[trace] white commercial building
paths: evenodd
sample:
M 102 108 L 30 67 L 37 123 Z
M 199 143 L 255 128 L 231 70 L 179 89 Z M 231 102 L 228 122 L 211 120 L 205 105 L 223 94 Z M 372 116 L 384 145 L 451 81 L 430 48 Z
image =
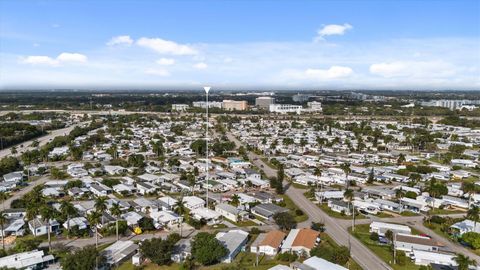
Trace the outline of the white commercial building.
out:
M 270 112 L 285 114 L 288 113 L 295 113 L 300 114 L 303 108 L 299 105 L 283 104 L 270 104 L 269 109 Z
M 172 111 L 186 111 L 189 107 L 189 105 L 187 104 L 172 104 Z

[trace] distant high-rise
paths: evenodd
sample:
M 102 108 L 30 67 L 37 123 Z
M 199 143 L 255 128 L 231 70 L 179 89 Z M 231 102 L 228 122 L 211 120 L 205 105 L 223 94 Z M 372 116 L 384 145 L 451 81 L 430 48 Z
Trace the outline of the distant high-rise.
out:
M 259 97 L 255 99 L 255 106 L 259 107 L 259 108 L 268 110 L 270 106 L 270 104 L 274 104 L 275 102 L 275 98 L 271 97 Z
M 238 110 L 240 111 L 247 110 L 248 106 L 247 102 L 245 101 L 227 100 L 223 100 L 223 108 L 226 110 Z

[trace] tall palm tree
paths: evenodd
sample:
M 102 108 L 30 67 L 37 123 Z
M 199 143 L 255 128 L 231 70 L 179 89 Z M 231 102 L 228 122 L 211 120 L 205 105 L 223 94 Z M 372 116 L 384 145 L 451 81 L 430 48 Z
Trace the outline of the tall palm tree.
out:
M 479 220 L 480 222 L 480 210 L 478 206 L 474 205 L 467 211 L 467 213 L 466 217 L 474 222 L 474 232 L 476 228 L 476 224 Z
M 401 199 L 404 197 L 405 193 L 402 189 L 398 189 L 395 191 L 395 195 L 398 200 L 399 200 L 400 206 L 400 212 L 402 212 L 402 203 Z
M 342 169 L 346 176 L 346 187 L 348 190 L 349 184 L 349 182 L 348 177 L 351 172 L 350 163 L 342 163 L 340 166 L 341 170 Z
M 234 194 L 231 199 L 233 200 L 231 201 L 234 206 L 239 206 L 237 205 L 241 202 L 239 201 L 240 197 L 236 194 Z
M 476 192 L 477 189 L 475 183 L 471 182 L 463 182 L 461 187 L 462 191 L 466 194 L 468 194 L 468 206 L 470 209 L 472 195 Z
M 42 217 L 44 222 L 46 222 L 48 239 L 49 251 L 51 251 L 51 230 L 50 221 L 54 216 L 54 209 L 50 206 L 46 204 L 40 208 L 40 213 Z
M 104 222 L 103 218 L 103 213 L 107 210 L 107 202 L 106 204 L 107 197 L 98 197 L 95 199 L 95 203 L 94 206 L 97 212 L 99 212 L 101 214 L 101 220 L 102 226 Z
M 7 220 L 7 219 L 6 215 L 2 212 L 1 214 L 0 212 L 0 223 L 1 233 L 2 249 L 5 250 L 4 233 L 4 226 Z
M 185 212 L 185 207 L 184 203 L 183 198 L 178 199 L 174 206 L 174 212 L 180 215 L 183 215 Z
M 115 223 L 116 221 L 116 236 L 117 242 L 119 239 L 119 230 L 118 223 L 120 216 L 122 213 L 120 207 L 118 203 L 115 203 L 110 209 L 110 213 L 116 218 Z
M 462 254 L 458 254 L 457 256 L 452 259 L 458 264 L 458 270 L 468 270 L 469 268 L 469 266 L 475 266 L 477 265 L 475 260 L 469 258 L 469 257 Z
M 67 217 L 67 225 L 68 235 L 70 235 L 70 219 L 72 216 L 77 214 L 77 210 L 76 209 L 71 202 L 67 201 L 62 201 L 62 202 L 60 206 L 60 210 L 62 215 Z
M 346 189 L 344 193 L 344 197 L 348 202 L 348 209 L 350 209 L 350 204 L 351 206 L 354 196 L 354 191 L 350 189 Z M 356 230 L 355 229 L 355 213 L 356 212 L 352 211 L 352 223 L 353 221 L 352 231 Z
M 101 213 L 97 211 L 93 211 L 87 216 L 87 220 L 89 221 L 90 226 L 93 226 L 95 230 L 95 240 L 96 248 L 98 248 L 98 228 L 97 226 L 100 221 L 100 219 L 102 215 Z
M 5 209 L 4 201 L 5 203 L 5 201 L 8 197 L 6 193 L 4 192 L 0 192 L 0 200 L 2 203 L 2 207 L 4 211 Z

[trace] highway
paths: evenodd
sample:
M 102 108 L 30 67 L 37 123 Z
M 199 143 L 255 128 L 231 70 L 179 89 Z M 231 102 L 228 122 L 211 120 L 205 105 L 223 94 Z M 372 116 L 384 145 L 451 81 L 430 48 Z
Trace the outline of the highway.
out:
M 17 145 L 16 146 L 17 153 L 12 155 L 11 151 L 12 147 L 6 148 L 2 150 L 0 150 L 0 159 L 7 156 L 19 156 L 24 152 L 28 150 L 32 150 L 37 148 L 30 147 L 30 146 L 34 140 L 35 142 L 35 140 L 39 142 L 39 147 L 44 145 L 48 143 L 49 141 L 58 136 L 61 136 L 69 134 L 75 127 L 85 123 L 86 122 L 82 122 L 70 126 L 65 128 L 53 130 L 51 131 L 46 135 L 27 141 L 24 142 Z

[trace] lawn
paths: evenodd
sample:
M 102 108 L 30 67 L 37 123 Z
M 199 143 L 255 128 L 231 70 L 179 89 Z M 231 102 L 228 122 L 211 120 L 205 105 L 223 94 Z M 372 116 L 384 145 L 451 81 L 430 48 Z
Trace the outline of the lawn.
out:
M 435 209 L 429 211 L 429 214 L 432 215 L 441 215 L 450 214 L 465 213 L 465 211 L 460 210 L 456 209 L 452 210 L 446 209 L 435 208 Z
M 405 210 L 406 211 L 402 211 L 400 215 L 403 216 L 408 216 L 406 217 L 411 216 L 418 216 L 419 214 L 409 211 Z
M 383 212 L 380 212 L 376 215 L 374 216 L 381 218 L 389 218 L 394 217 L 394 216 L 388 213 L 381 211 Z
M 330 216 L 334 218 L 343 219 L 352 219 L 352 216 L 344 215 L 343 215 L 340 213 L 335 212 L 330 209 L 326 203 L 325 203 L 317 205 L 322 209 L 322 210 Z M 362 214 L 357 214 L 355 217 L 355 219 L 365 219 L 366 217 Z
M 294 212 L 298 209 L 299 209 L 297 205 L 295 205 L 293 201 L 286 195 L 284 194 L 285 195 L 280 195 L 282 196 L 284 205 L 282 204 L 281 206 L 286 208 L 290 210 L 290 214 L 294 217 L 296 222 L 299 223 L 308 220 L 308 216 L 304 213 L 302 215 L 298 215 Z
M 304 185 L 297 183 L 292 183 L 291 185 L 296 188 L 301 189 L 309 189 L 309 186 Z
M 395 265 L 392 262 L 393 258 L 393 254 L 391 250 L 390 246 L 386 245 L 379 244 L 379 243 L 370 239 L 369 224 L 359 225 L 355 226 L 355 232 L 351 232 L 351 229 L 349 230 L 351 234 L 359 240 L 373 252 L 384 261 L 391 266 L 394 270 L 418 270 L 419 266 L 416 265 L 407 258 L 405 266 Z

